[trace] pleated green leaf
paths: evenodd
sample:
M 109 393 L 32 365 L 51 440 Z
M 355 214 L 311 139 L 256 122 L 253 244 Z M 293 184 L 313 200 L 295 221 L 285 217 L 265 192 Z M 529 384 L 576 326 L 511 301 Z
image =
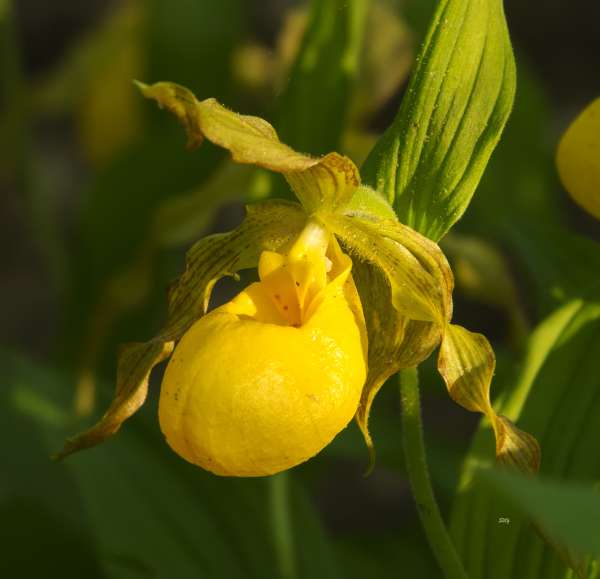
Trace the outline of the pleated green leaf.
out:
M 383 194 L 394 206 L 400 220 L 428 237 L 437 240 L 458 220 L 467 207 L 502 131 L 511 110 L 515 91 L 515 65 L 501 0 L 440 0 L 405 97 L 395 120 L 375 146 L 364 165 L 362 173 L 364 182 Z
M 600 456 L 596 450 L 600 436 L 600 375 L 597 370 L 597 361 L 600 355 L 600 301 L 579 299 L 567 303 L 548 318 L 532 334 L 523 366 L 514 386 L 496 410 L 509 418 L 521 428 L 536 434 L 544 454 L 540 475 L 590 485 L 600 478 Z M 561 547 L 562 557 L 538 536 L 531 523 L 512 502 L 474 477 L 479 467 L 487 461 L 493 441 L 490 424 L 486 421 L 482 424 L 464 464 L 461 480 L 451 519 L 451 532 L 471 579 L 543 579 L 564 578 L 568 572 L 563 559 L 568 553 L 560 536 L 553 536 L 553 526 L 547 528 L 541 516 L 544 534 Z M 571 566 L 577 566 L 577 556 L 571 556 Z M 499 519 L 510 519 L 510 524 L 502 523 Z

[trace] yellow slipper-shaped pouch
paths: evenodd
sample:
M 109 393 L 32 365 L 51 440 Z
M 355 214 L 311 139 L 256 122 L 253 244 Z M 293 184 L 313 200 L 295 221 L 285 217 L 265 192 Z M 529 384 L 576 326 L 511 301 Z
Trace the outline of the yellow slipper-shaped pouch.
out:
M 264 251 L 259 264 L 260 281 L 250 285 L 230 302 L 214 310 L 195 323 L 179 342 L 167 368 L 162 385 L 159 410 L 160 425 L 169 445 L 186 460 L 219 475 L 242 476 L 270 475 L 302 463 L 319 452 L 346 426 L 356 413 L 366 376 L 366 334 L 362 311 L 350 273 L 351 261 L 318 226 L 309 225 L 287 255 Z

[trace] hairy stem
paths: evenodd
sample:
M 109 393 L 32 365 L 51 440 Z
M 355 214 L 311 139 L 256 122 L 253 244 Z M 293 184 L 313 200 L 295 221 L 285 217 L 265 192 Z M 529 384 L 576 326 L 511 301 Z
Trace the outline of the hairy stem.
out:
M 433 492 L 427 464 L 422 425 L 417 368 L 411 368 L 400 372 L 400 385 L 402 404 L 403 428 L 403 445 L 407 469 L 411 487 L 421 521 L 431 548 L 437 560 L 447 579 L 466 579 L 467 576 L 446 528 Z

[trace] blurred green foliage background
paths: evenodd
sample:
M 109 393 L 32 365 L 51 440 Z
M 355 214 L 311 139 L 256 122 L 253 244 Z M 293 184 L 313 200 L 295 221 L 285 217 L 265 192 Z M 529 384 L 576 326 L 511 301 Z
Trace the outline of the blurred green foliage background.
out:
M 185 250 L 198 237 L 238 225 L 244 202 L 288 194 L 282 180 L 260 171 L 232 166 L 222 152 L 208 144 L 193 152 L 184 151 L 185 137 L 173 120 L 140 98 L 130 80 L 170 80 L 186 85 L 201 98 L 215 97 L 231 109 L 268 118 L 288 144 L 315 155 L 338 149 L 360 163 L 397 111 L 414 58 L 436 3 L 432 0 L 315 0 L 310 4 L 280 0 L 110 0 L 44 2 L 40 0 L 0 1 L 1 83 L 0 154 L 2 285 L 0 424 L 0 577 L 62 577 L 274 578 L 311 577 L 438 577 L 438 572 L 421 530 L 406 479 L 401 452 L 398 389 L 393 381 L 382 391 L 370 419 L 379 460 L 372 476 L 361 477 L 368 458 L 357 428 L 352 424 L 317 457 L 282 477 L 267 479 L 219 479 L 180 460 L 165 445 L 155 415 L 160 375 L 153 376 L 148 404 L 108 443 L 56 465 L 48 459 L 67 436 L 92 423 L 110 399 L 118 343 L 144 340 L 159 328 L 165 313 L 166 287 L 182 268 Z M 512 118 L 467 214 L 442 242 L 457 275 L 456 320 L 492 338 L 499 362 L 493 390 L 542 442 L 544 475 L 589 485 L 600 478 L 600 377 L 597 366 L 600 331 L 600 227 L 570 201 L 558 182 L 552 161 L 557 138 L 577 110 L 600 94 L 597 2 L 556 0 L 539 5 L 514 1 L 505 3 L 517 57 L 518 91 Z M 513 513 L 490 489 L 464 493 L 469 467 L 462 464 L 479 419 L 452 404 L 430 362 L 421 371 L 427 444 L 434 485 L 472 577 L 559 577 L 565 570 L 519 517 L 503 537 L 495 526 L 499 511 Z M 491 439 L 483 427 L 469 456 L 486 457 Z M 218 285 L 214 303 L 225 301 L 241 286 L 229 280 Z M 532 339 L 530 331 L 551 314 Z

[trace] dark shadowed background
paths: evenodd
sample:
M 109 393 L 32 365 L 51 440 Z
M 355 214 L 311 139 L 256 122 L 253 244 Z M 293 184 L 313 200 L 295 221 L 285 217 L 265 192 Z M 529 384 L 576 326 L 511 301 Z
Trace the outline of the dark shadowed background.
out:
M 235 227 L 243 215 L 243 203 L 281 189 L 281 183 L 260 172 L 230 175 L 226 156 L 208 144 L 193 152 L 184 151 L 184 135 L 173 120 L 142 100 L 129 80 L 172 80 L 188 86 L 201 98 L 213 96 L 234 110 L 265 117 L 293 141 L 281 103 L 302 31 L 304 3 L 279 0 L 0 1 L 2 74 L 0 155 L 1 350 L 7 387 L 0 390 L 0 577 L 278 577 L 287 573 L 277 562 L 272 480 L 222 480 L 192 467 L 171 453 L 158 430 L 156 407 L 160 370 L 154 375 L 148 403 L 109 443 L 56 465 L 47 456 L 61 446 L 62 437 L 92 423 L 111 398 L 118 343 L 148 339 L 160 327 L 165 311 L 166 287 L 181 270 L 186 249 L 202 235 Z M 455 295 L 456 321 L 491 337 L 499 358 L 494 397 L 517 369 L 527 331 L 576 290 L 588 267 L 574 268 L 567 281 L 557 279 L 569 260 L 558 232 L 566 231 L 578 241 L 600 240 L 600 226 L 573 203 L 559 184 L 552 159 L 559 136 L 577 112 L 600 93 L 600 3 L 593 0 L 506 1 L 506 11 L 517 58 L 518 88 L 514 114 L 468 213 L 442 245 L 455 266 L 458 287 Z M 354 423 L 316 458 L 290 472 L 293 537 L 301 577 L 436 577 L 437 572 L 420 528 L 402 463 L 398 388 L 393 380 L 383 390 L 372 412 L 372 428 L 379 458 L 373 475 L 362 477 L 368 455 Z M 387 11 L 366 30 L 365 47 L 383 47 L 379 64 L 367 64 L 358 84 L 346 130 L 317 154 L 332 146 L 361 162 L 376 136 L 392 121 L 405 89 L 411 64 L 433 10 L 434 0 L 372 1 Z M 456 487 L 460 465 L 479 418 L 451 403 L 431 360 L 422 369 L 425 426 L 433 480 L 445 511 Z M 229 281 L 218 285 L 215 302 L 223 301 L 241 286 Z

